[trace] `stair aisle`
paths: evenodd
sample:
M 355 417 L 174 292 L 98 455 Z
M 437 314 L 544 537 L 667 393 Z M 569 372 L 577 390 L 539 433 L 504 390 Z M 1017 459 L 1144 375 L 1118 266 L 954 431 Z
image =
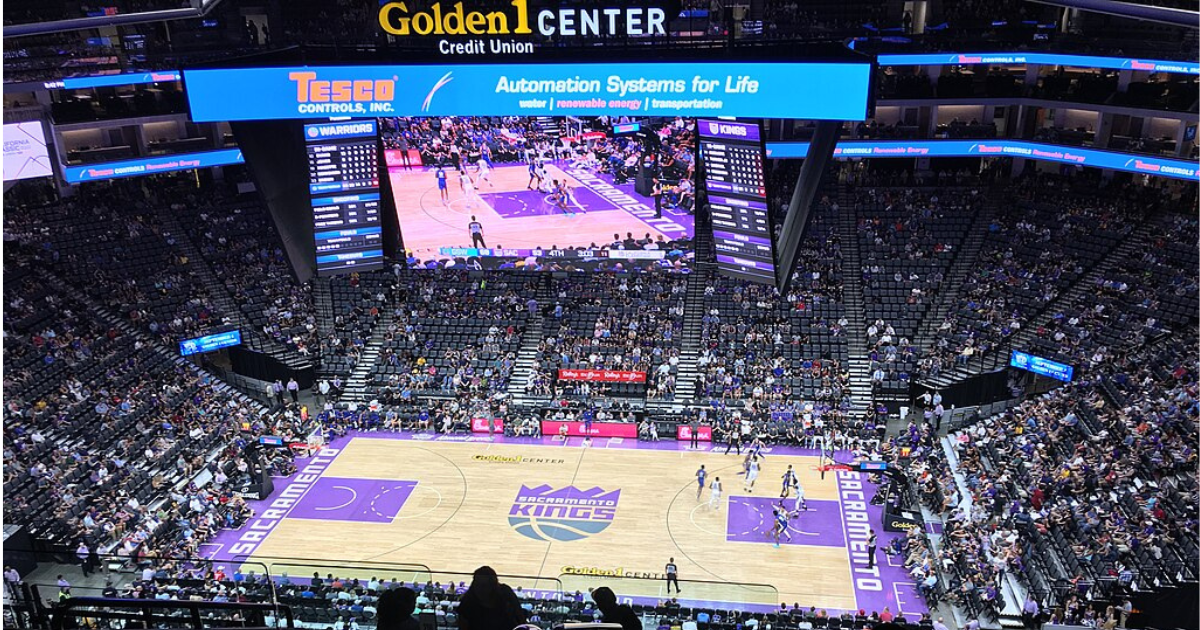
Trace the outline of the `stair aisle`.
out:
M 838 195 L 839 213 L 837 217 L 842 254 L 843 302 L 848 323 L 845 333 L 848 347 L 851 396 L 851 414 L 859 415 L 871 407 L 873 401 L 867 354 L 866 333 L 867 324 L 865 316 L 862 289 L 862 271 L 853 200 L 846 186 L 840 186 Z
M 365 402 L 374 398 L 375 388 L 369 387 L 369 379 L 381 354 L 381 343 L 384 339 L 385 334 L 392 323 L 394 314 L 393 307 L 389 304 L 389 308 L 380 309 L 380 317 L 364 346 L 358 362 L 353 370 L 346 380 L 344 400 L 352 400 L 360 402 Z
M 705 289 L 711 283 L 713 271 L 707 268 L 698 269 L 689 277 L 683 321 L 681 352 L 676 390 L 676 403 L 691 404 L 699 404 L 696 398 L 696 380 L 700 374 L 698 360 L 703 350 L 702 343 L 702 330 L 703 326 Z
M 553 334 L 555 327 L 552 321 L 548 322 L 543 312 L 530 313 L 516 358 L 515 365 L 508 386 L 508 392 L 515 407 L 537 406 L 544 402 L 548 403 L 549 399 L 536 397 L 526 394 L 525 388 L 533 371 L 539 344 L 548 330 Z M 539 280 L 535 298 L 540 306 L 552 308 L 556 301 L 551 277 L 543 276 Z

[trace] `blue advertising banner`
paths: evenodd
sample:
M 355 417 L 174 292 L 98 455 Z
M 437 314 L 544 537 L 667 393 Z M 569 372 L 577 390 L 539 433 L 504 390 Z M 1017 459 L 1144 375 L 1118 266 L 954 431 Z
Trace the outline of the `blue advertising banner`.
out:
M 848 140 L 840 141 L 834 152 L 834 158 L 991 157 L 1018 157 L 1167 177 L 1200 182 L 1196 161 L 1190 161 L 1114 152 L 1070 146 L 1063 146 L 1016 140 L 979 140 L 877 141 Z M 774 159 L 803 158 L 807 155 L 809 142 L 778 142 L 767 144 L 767 156 Z
M 879 55 L 877 59 L 879 66 L 946 65 L 990 65 L 1025 64 L 1058 65 L 1072 67 L 1146 71 L 1183 74 L 1200 75 L 1200 63 L 1189 61 L 1175 61 L 1046 53 L 935 53 L 931 54 L 903 54 Z
M 369 117 L 396 115 L 450 116 L 455 115 L 621 115 L 786 117 L 819 120 L 861 120 L 865 119 L 871 65 L 850 63 L 625 63 L 617 64 L 540 64 L 314 67 L 184 70 L 184 78 L 194 122 L 311 118 L 326 116 Z
M 108 87 L 181 81 L 182 76 L 179 70 L 161 70 L 150 72 L 104 75 L 85 77 L 69 78 L 43 83 L 47 89 L 81 89 L 101 87 Z
M 1070 382 L 1073 377 L 1073 367 L 1068 365 L 1019 351 L 1014 350 L 1011 355 L 1010 366 L 1065 382 Z
M 204 353 L 242 344 L 242 338 L 239 330 L 233 330 L 180 341 L 180 352 L 183 357 L 199 353 Z
M 68 183 L 74 184 L 175 171 L 245 163 L 240 149 L 227 149 L 208 152 L 160 156 L 115 162 L 94 164 L 83 166 L 70 166 L 64 168 L 64 177 Z

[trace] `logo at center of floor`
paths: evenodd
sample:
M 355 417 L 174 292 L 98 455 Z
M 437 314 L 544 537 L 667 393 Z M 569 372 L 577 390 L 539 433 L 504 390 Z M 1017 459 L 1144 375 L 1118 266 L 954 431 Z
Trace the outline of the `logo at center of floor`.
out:
M 509 524 L 519 533 L 534 540 L 567 542 L 586 538 L 599 533 L 608 528 L 614 519 L 621 490 L 606 491 L 598 487 L 583 490 L 570 486 L 555 490 L 551 485 L 543 484 L 535 487 L 522 486 L 510 509 Z

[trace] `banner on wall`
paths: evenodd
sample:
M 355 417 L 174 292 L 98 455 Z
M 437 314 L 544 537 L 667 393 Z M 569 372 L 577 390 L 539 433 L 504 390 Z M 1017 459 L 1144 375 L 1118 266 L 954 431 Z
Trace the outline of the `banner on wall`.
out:
M 200 122 L 337 117 L 374 117 L 398 115 L 444 116 L 467 115 L 590 115 L 787 117 L 814 120 L 861 120 L 865 119 L 871 66 L 865 63 L 666 63 L 435 65 L 422 66 L 400 65 L 184 70 L 184 78 L 193 121 Z
M 572 437 L 632 438 L 637 439 L 637 425 L 633 423 L 597 422 L 590 423 L 590 430 L 585 432 L 585 423 L 573 421 L 567 422 L 560 421 L 542 420 L 541 425 L 542 436 L 558 436 L 563 426 L 567 426 L 567 435 Z
M 942 157 L 1013 157 L 1072 164 L 1080 166 L 1154 175 L 1196 181 L 1200 180 L 1196 163 L 1183 160 L 1115 152 L 1081 147 L 1056 145 L 1016 140 L 901 140 L 887 141 L 865 140 L 840 141 L 834 152 L 834 158 L 919 158 Z M 808 154 L 809 142 L 779 142 L 767 144 L 768 158 L 803 158 Z
M 473 433 L 489 433 L 494 432 L 503 434 L 504 428 L 504 420 L 499 418 L 494 419 L 480 418 L 473 418 L 471 424 L 471 429 Z
M 41 121 L 22 122 L 3 125 L 3 181 L 11 181 L 50 176 L 54 174 Z
M 638 371 L 602 370 L 582 369 L 559 369 L 558 374 L 558 380 L 575 381 L 602 382 L 641 383 L 646 382 L 646 373 Z

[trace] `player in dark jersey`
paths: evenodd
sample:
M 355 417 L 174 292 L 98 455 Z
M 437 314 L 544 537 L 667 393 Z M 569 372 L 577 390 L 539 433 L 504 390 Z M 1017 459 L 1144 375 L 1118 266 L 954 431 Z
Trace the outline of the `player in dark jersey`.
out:
M 774 545 L 777 549 L 780 545 L 780 537 L 785 536 L 789 542 L 792 540 L 788 527 L 789 514 L 786 509 L 774 508 L 773 510 L 775 523 L 772 531 L 774 539 Z
M 435 175 L 437 182 L 441 199 L 445 203 L 449 202 L 447 175 L 443 167 L 439 165 L 435 171 Z
M 797 477 L 792 465 L 789 464 L 787 469 L 782 478 L 782 487 L 780 497 L 785 498 L 788 496 L 791 489 L 797 482 Z

